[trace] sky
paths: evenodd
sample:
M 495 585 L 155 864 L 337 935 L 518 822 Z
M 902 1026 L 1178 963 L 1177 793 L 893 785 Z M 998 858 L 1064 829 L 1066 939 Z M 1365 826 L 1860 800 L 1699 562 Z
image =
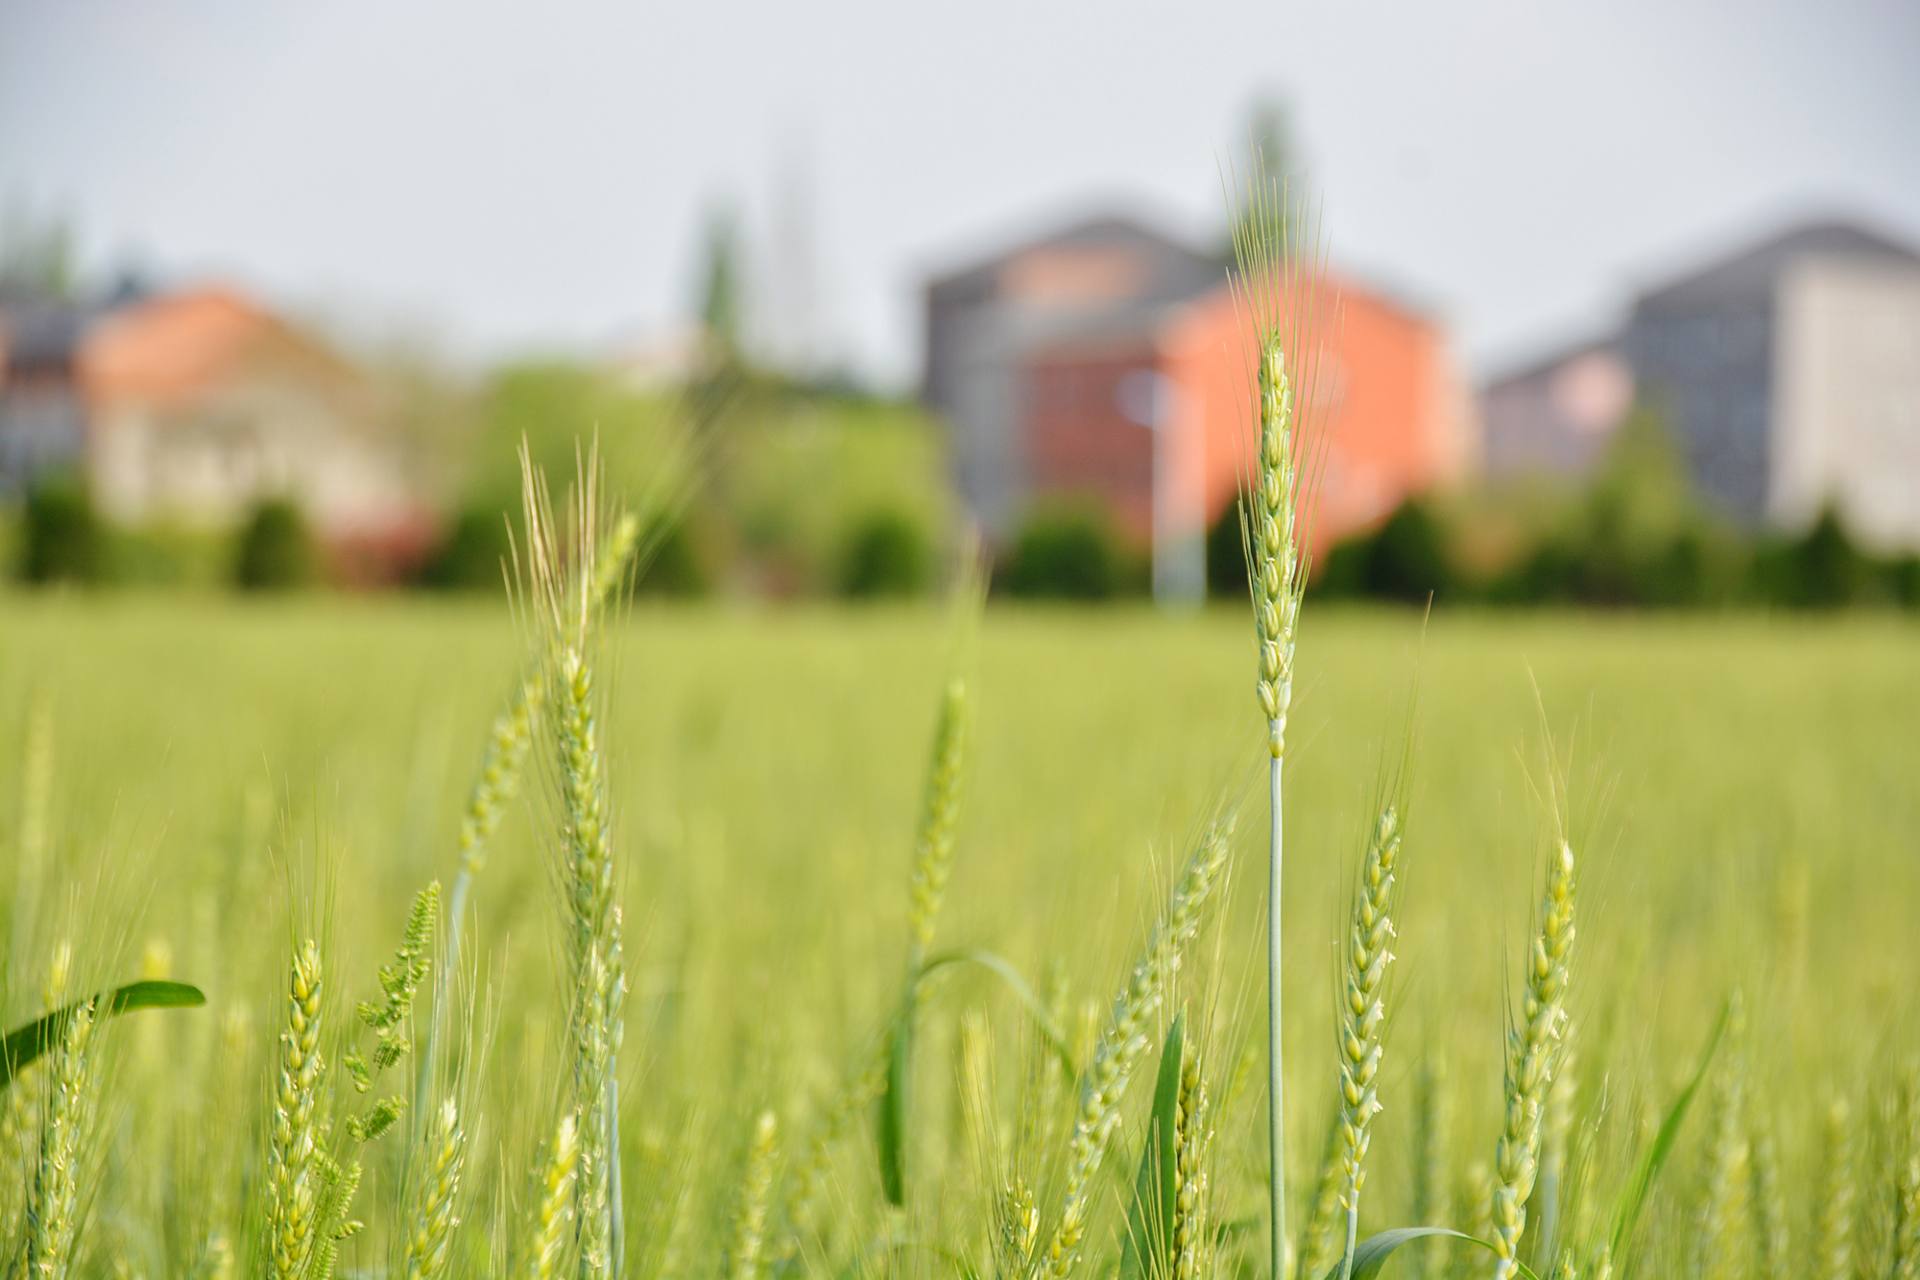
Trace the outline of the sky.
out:
M 749 249 L 750 304 L 769 343 L 902 387 L 918 372 L 920 282 L 1014 236 L 1087 211 L 1116 208 L 1210 240 L 1224 220 L 1221 169 L 1238 155 L 1253 103 L 1281 99 L 1336 263 L 1401 292 L 1446 319 L 1469 366 L 1482 373 L 1605 325 L 1635 288 L 1805 214 L 1851 214 L 1920 244 L 1920 5 L 1910 0 L 1621 0 L 1587 5 L 1471 0 L 1432 5 L 990 0 L 943 6 L 860 0 L 777 3 L 261 3 L 257 0 L 0 0 L 0 207 L 69 219 L 86 268 L 133 266 L 162 281 L 229 280 L 366 338 L 403 338 L 469 361 L 551 351 L 599 352 L 664 336 L 692 310 L 704 231 L 714 209 L 735 208 Z

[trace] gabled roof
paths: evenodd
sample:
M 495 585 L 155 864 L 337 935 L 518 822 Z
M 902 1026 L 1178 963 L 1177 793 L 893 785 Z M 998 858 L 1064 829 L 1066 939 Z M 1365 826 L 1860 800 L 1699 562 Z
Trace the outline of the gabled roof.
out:
M 1535 353 L 1523 362 L 1504 367 L 1483 382 L 1482 391 L 1491 391 L 1532 380 L 1550 373 L 1571 362 L 1595 355 L 1617 355 L 1621 352 L 1618 332 L 1610 331 L 1559 345 L 1549 350 Z
M 928 293 L 937 296 L 990 296 L 1003 270 L 1023 257 L 1051 250 L 1133 249 L 1149 259 L 1153 269 L 1141 292 L 1144 297 L 1176 298 L 1206 287 L 1222 279 L 1223 262 L 1142 221 L 1123 215 L 1109 213 L 1085 216 L 1005 244 L 997 250 L 930 279 Z
M 1780 273 L 1800 259 L 1813 256 L 1845 257 L 1920 266 L 1920 251 L 1878 231 L 1847 220 L 1834 219 L 1809 222 L 1786 228 L 1748 247 L 1644 292 L 1635 300 L 1636 311 L 1684 308 L 1766 292 Z
M 268 365 L 323 381 L 347 383 L 353 371 L 326 346 L 233 291 L 218 287 L 158 295 L 108 315 L 87 337 L 82 361 L 89 394 L 98 399 L 139 399 L 168 405 L 188 402 L 228 380 Z

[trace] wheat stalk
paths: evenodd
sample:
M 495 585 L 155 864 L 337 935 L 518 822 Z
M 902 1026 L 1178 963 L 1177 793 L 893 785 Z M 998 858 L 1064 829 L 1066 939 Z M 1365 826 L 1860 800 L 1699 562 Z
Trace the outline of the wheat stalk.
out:
M 1187 865 L 1163 918 L 1157 923 L 1126 984 L 1114 1002 L 1111 1020 L 1097 1042 L 1082 1082 L 1077 1117 L 1069 1145 L 1061 1215 L 1043 1258 L 1046 1273 L 1056 1278 L 1068 1276 L 1080 1257 L 1094 1180 L 1120 1117 L 1120 1106 L 1140 1058 L 1151 1045 L 1147 1030 L 1182 962 L 1184 950 L 1200 926 L 1203 909 L 1225 869 L 1230 846 L 1231 820 L 1211 825 Z
M 433 1280 L 447 1273 L 452 1233 L 460 1221 L 455 1211 L 466 1150 L 466 1134 L 461 1125 L 455 1100 L 446 1098 L 439 1111 L 430 1149 L 432 1162 L 426 1172 L 420 1199 L 412 1215 L 415 1227 L 406 1247 L 405 1274 L 408 1280 Z
M 1784 1193 L 1781 1181 L 1777 1148 L 1772 1126 L 1761 1122 L 1750 1139 L 1752 1194 L 1755 1207 L 1754 1224 L 1757 1233 L 1754 1251 L 1760 1280 L 1788 1280 L 1791 1251 L 1791 1239 Z
M 1505 1081 L 1504 1122 L 1495 1157 L 1495 1183 L 1490 1202 L 1496 1258 L 1495 1280 L 1506 1280 L 1513 1275 L 1538 1168 L 1542 1113 L 1553 1083 L 1564 1028 L 1569 959 L 1574 939 L 1574 856 L 1570 845 L 1562 840 L 1551 861 L 1538 934 L 1531 945 L 1524 992 L 1521 1026 L 1509 1035 Z
M 267 1237 L 270 1268 L 275 1280 L 304 1280 L 315 1254 L 321 1206 L 316 1115 L 326 1065 L 320 1047 L 323 1017 L 321 956 L 316 942 L 307 939 L 296 952 L 288 985 L 287 1022 L 281 1037 L 281 1061 L 271 1129 L 268 1182 L 270 1200 Z
M 1831 1101 L 1825 1117 L 1825 1147 L 1821 1194 L 1817 1214 L 1813 1262 L 1810 1273 L 1814 1280 L 1852 1280 L 1854 1273 L 1854 1215 L 1855 1183 L 1851 1110 L 1844 1098 Z
M 567 1239 L 579 1158 L 578 1128 L 575 1115 L 570 1112 L 561 1117 L 545 1162 L 526 1274 L 529 1280 L 558 1280 Z
M 1417 1226 L 1436 1225 L 1448 1220 L 1446 1177 L 1447 1121 L 1444 1062 L 1436 1051 L 1429 1050 L 1420 1064 L 1415 1087 L 1411 1182 L 1411 1223 Z M 1407 1267 L 1415 1280 L 1424 1280 L 1429 1268 L 1432 1250 L 1415 1245 L 1410 1251 Z
M 1173 1209 L 1173 1280 L 1200 1280 L 1211 1273 L 1212 1238 L 1209 1164 L 1213 1139 L 1211 1105 L 1197 1050 L 1183 1043 L 1183 1054 L 1175 1120 L 1175 1191 Z
M 763 1253 L 766 1223 L 778 1152 L 778 1128 L 776 1114 L 769 1109 L 758 1116 L 749 1146 L 738 1199 L 735 1209 L 726 1268 L 727 1280 L 758 1280 L 764 1269 Z
M 28 1199 L 26 1273 L 33 1280 L 59 1280 L 71 1271 L 81 1212 L 80 1163 L 94 1103 L 91 1047 L 96 1025 L 96 1002 L 88 999 L 77 1006 L 69 1018 L 49 1067 L 38 1158 Z
M 1283 1062 L 1284 874 L 1283 770 L 1300 610 L 1308 577 L 1302 537 L 1307 473 L 1299 409 L 1299 363 L 1306 351 L 1304 313 L 1312 284 L 1298 275 L 1286 203 L 1278 187 L 1257 167 L 1245 194 L 1249 213 L 1235 225 L 1233 243 L 1241 296 L 1255 331 L 1254 374 L 1258 437 L 1242 532 L 1255 626 L 1257 701 L 1266 723 L 1269 802 L 1268 951 L 1269 1216 L 1271 1276 L 1287 1275 L 1288 1245 L 1285 1216 L 1285 1095 Z
M 1751 1147 L 1744 1126 L 1745 1102 L 1744 1081 L 1737 1065 L 1723 1076 L 1718 1090 L 1708 1165 L 1708 1175 L 1696 1236 L 1696 1274 L 1706 1280 L 1736 1277 L 1747 1273 L 1745 1250 L 1753 1235 L 1748 1228 L 1750 1191 L 1753 1180 Z
M 1346 945 L 1346 977 L 1337 1038 L 1340 1051 L 1340 1137 L 1346 1233 L 1342 1275 L 1350 1276 L 1357 1239 L 1359 1205 L 1372 1124 L 1382 1105 L 1378 1096 L 1378 1076 L 1384 1053 L 1386 975 L 1392 962 L 1395 933 L 1392 916 L 1398 858 L 1403 839 L 1397 810 L 1390 804 L 1381 812 L 1367 849 L 1355 895 Z
M 958 817 L 968 714 L 965 682 L 957 678 L 949 683 L 942 697 L 928 770 L 910 883 L 910 968 L 917 970 L 931 944 L 952 863 Z

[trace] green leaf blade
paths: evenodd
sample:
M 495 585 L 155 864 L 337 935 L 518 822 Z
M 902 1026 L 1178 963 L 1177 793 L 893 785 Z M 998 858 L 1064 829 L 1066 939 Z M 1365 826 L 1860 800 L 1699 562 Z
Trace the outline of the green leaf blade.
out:
M 73 1002 L 7 1033 L 0 1045 L 0 1092 L 8 1088 L 19 1071 L 53 1048 L 58 1042 L 75 1012 L 85 1001 Z M 165 980 L 144 980 L 122 986 L 92 998 L 101 1001 L 106 1017 L 142 1009 L 186 1008 L 203 1006 L 207 999 L 200 989 L 189 984 Z

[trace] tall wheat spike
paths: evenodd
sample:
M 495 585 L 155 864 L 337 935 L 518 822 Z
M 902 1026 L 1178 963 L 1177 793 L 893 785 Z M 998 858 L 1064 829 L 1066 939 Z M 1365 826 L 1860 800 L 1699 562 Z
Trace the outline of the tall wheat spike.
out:
M 1289 1250 L 1285 1213 L 1285 1091 L 1283 1058 L 1284 880 L 1283 771 L 1300 611 L 1309 569 L 1305 536 L 1315 469 L 1305 412 L 1311 408 L 1317 350 L 1313 344 L 1319 277 L 1313 245 L 1300 243 L 1299 218 L 1278 185 L 1257 165 L 1242 196 L 1246 211 L 1233 228 L 1236 292 L 1252 332 L 1253 390 L 1258 431 L 1256 453 L 1246 487 L 1242 529 L 1255 627 L 1257 701 L 1266 723 L 1269 802 L 1268 931 L 1269 1238 L 1271 1275 L 1288 1275 Z
M 565 910 L 572 983 L 571 1025 L 573 1084 L 581 1117 L 580 1174 L 576 1183 L 576 1226 L 581 1280 L 622 1274 L 624 1263 L 617 1065 L 622 1041 L 625 976 L 621 921 L 598 727 L 598 698 L 592 653 L 596 632 L 598 482 L 597 459 L 584 462 L 570 498 L 565 528 L 557 521 L 546 489 L 523 446 L 522 465 L 529 593 L 542 641 L 562 813 L 560 882 Z

